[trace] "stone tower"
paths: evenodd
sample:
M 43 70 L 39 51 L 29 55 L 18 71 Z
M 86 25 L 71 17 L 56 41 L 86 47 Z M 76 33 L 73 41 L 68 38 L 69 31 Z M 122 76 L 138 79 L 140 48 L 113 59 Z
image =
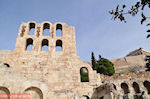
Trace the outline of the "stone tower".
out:
M 76 55 L 76 49 L 75 36 L 75 32 L 74 27 L 70 26 L 66 25 L 68 24 L 58 22 L 54 24 L 52 24 L 49 22 L 44 22 L 40 24 L 33 21 L 30 22 L 21 24 L 18 36 L 16 43 L 15 51 L 23 52 L 27 50 L 26 49 L 30 44 L 33 45 L 33 50 L 31 50 L 38 53 L 42 52 L 41 51 L 42 46 L 47 45 L 49 50 L 48 51 L 49 54 L 56 54 L 57 52 L 55 50 L 56 46 L 58 46 L 62 47 L 62 53 L 66 54 L 75 55 Z M 62 34 L 61 32 L 62 35 L 58 37 L 56 34 L 57 29 L 58 30 L 61 30 Z M 47 29 L 49 30 L 49 35 L 44 36 L 44 30 Z M 30 30 L 34 28 L 35 30 L 33 35 L 31 35 L 29 34 Z
M 0 92 L 9 94 L 14 93 L 30 93 L 31 99 L 71 99 L 92 98 L 93 96 L 94 90 L 97 86 L 101 85 L 100 75 L 93 71 L 90 65 L 87 63 L 82 62 L 79 56 L 77 56 L 76 51 L 75 31 L 74 27 L 68 25 L 64 23 L 58 22 L 54 24 L 49 22 L 37 23 L 35 21 L 31 21 L 27 23 L 22 23 L 19 30 L 18 36 L 16 40 L 16 45 L 14 51 L 0 51 L 0 61 L 1 65 L 0 70 L 1 70 L 0 75 Z M 81 77 L 81 69 L 89 75 L 87 75 L 88 81 L 83 81 Z M 34 33 L 30 35 L 31 29 L 34 29 Z M 45 35 L 45 30 L 48 30 L 48 35 Z M 57 30 L 61 35 L 57 37 Z M 48 50 L 42 50 L 45 46 Z M 57 47 L 61 49 L 57 51 Z M 28 51 L 28 49 L 31 45 L 31 47 Z

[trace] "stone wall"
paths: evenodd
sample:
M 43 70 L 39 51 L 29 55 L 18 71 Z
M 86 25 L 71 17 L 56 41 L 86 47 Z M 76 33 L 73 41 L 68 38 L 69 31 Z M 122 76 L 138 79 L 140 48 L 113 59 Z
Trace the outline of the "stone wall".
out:
M 146 63 L 145 59 L 145 55 L 140 55 L 136 56 L 130 56 L 117 59 L 113 59 L 110 61 L 114 63 L 116 73 L 118 73 L 124 71 L 124 69 L 128 68 L 131 67 L 129 68 L 136 67 L 141 67 L 143 70 L 145 67 L 145 63 Z
M 64 23 L 59 22 L 52 24 L 49 22 L 37 23 L 33 21 L 29 21 L 31 22 L 21 24 L 16 43 L 15 49 L 12 51 L 0 51 L 0 63 L 1 61 L 0 70 L 0 92 L 9 93 L 2 89 L 7 89 L 11 93 L 31 93 L 31 99 L 78 99 L 84 97 L 92 97 L 93 92 L 93 88 L 97 87 L 97 86 L 101 85 L 100 75 L 93 71 L 90 65 L 81 61 L 80 57 L 76 55 L 76 49 L 75 34 L 74 27 L 68 25 Z M 80 69 L 83 67 L 88 70 L 88 76 L 89 82 L 81 82 L 80 73 Z M 43 35 L 44 28 L 50 29 L 50 35 L 46 36 Z M 58 37 L 57 38 L 56 33 L 57 27 L 62 31 L 62 36 Z M 35 31 L 33 35 L 30 35 L 29 32 L 31 28 L 35 28 Z M 47 45 L 48 49 L 47 51 L 42 51 L 43 45 Z M 56 51 L 57 45 L 63 49 L 60 51 Z M 32 45 L 32 50 L 27 50 L 28 45 Z M 58 40 L 62 42 L 57 43 Z M 46 26 L 43 25 L 46 24 Z M 58 26 L 59 23 L 59 28 Z
M 145 99 L 149 99 L 150 89 L 150 72 L 143 72 L 139 71 L 138 73 L 117 73 L 111 77 L 98 74 L 93 68 L 92 70 L 91 63 L 87 62 L 82 62 L 79 56 L 76 55 L 76 49 L 75 30 L 73 26 L 68 26 L 67 24 L 59 22 L 53 24 L 49 22 L 38 23 L 34 21 L 31 21 L 27 23 L 22 23 L 19 30 L 18 36 L 16 40 L 16 45 L 14 51 L 0 51 L 0 93 L 3 93 L 7 95 L 7 99 L 11 99 L 10 94 L 29 94 L 31 99 L 122 99 L 122 97 L 129 97 L 129 99 L 133 99 L 133 96 L 138 95 L 142 95 Z M 111 60 L 115 65 L 115 69 L 119 72 L 124 68 L 132 67 L 137 66 L 142 66 L 142 68 L 145 66 L 144 55 L 140 55 L 138 56 L 132 56 L 126 57 L 119 59 Z M 81 82 L 81 77 L 80 73 L 82 68 L 88 73 L 88 81 L 84 82 Z M 44 36 L 44 30 L 48 28 L 48 35 Z M 57 30 L 61 30 L 61 36 L 57 36 Z M 30 33 L 31 29 L 34 29 L 34 33 L 31 35 Z M 43 46 L 47 48 L 47 50 L 43 50 Z M 61 48 L 61 50 L 57 50 L 57 47 Z M 27 48 L 32 47 L 29 49 Z
M 108 94 L 111 98 L 109 99 L 122 99 L 122 97 L 129 97 L 126 99 L 130 98 L 128 99 L 133 99 L 138 96 L 140 97 L 140 95 L 144 99 L 149 99 L 150 97 L 150 72 L 142 72 L 140 73 L 136 73 L 120 74 L 116 74 L 110 77 L 108 76 L 101 75 L 101 79 L 103 83 L 103 86 L 101 86 L 96 90 L 100 90 L 102 91 L 98 91 L 100 92 L 96 94 L 100 96 L 98 97 L 107 97 Z M 139 98 L 141 99 L 143 99 L 141 98 Z

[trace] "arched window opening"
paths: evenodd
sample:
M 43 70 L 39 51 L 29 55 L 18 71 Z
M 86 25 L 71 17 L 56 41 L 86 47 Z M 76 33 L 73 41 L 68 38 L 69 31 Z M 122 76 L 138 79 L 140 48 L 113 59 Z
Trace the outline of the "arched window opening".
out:
M 83 99 L 90 99 L 87 95 L 83 95 L 82 98 Z
M 82 67 L 80 70 L 80 74 L 81 82 L 89 82 L 88 69 L 86 67 Z
M 56 27 L 56 35 L 57 37 L 61 37 L 62 35 L 62 25 L 61 24 L 57 24 Z
M 31 88 L 27 88 L 25 91 L 26 94 L 27 92 L 30 96 L 30 99 L 43 99 L 43 95 L 42 91 L 38 88 L 34 87 L 29 87 Z
M 45 23 L 43 29 L 43 35 L 46 36 L 50 36 L 50 24 L 49 23 Z
M 49 49 L 49 43 L 47 39 L 43 39 L 42 42 L 42 51 L 48 51 Z
M 26 45 L 26 49 L 27 51 L 31 51 L 32 50 L 33 42 L 33 41 L 30 37 L 28 40 L 27 38 Z
M 138 84 L 135 82 L 134 81 L 132 85 L 136 94 L 139 93 L 140 93 L 140 89 Z
M 150 93 L 150 82 L 148 81 L 144 81 L 144 83 L 143 83 L 148 92 L 149 95 Z
M 103 96 L 101 97 L 100 98 L 100 99 L 104 99 L 104 96 Z
M 116 86 L 117 85 L 113 84 L 113 88 L 116 90 L 117 90 Z
M 0 87 L 0 94 L 6 96 L 4 98 L 0 97 L 0 99 L 10 99 L 10 90 L 9 92 L 8 88 L 4 87 Z
M 9 64 L 5 63 L 4 62 L 4 66 L 5 66 L 9 68 L 11 66 Z
M 56 43 L 56 51 L 62 51 L 63 50 L 62 47 L 62 41 L 61 40 L 57 40 Z
M 30 23 L 29 26 L 29 35 L 34 35 L 35 29 L 35 23 Z
M 128 94 L 129 93 L 129 89 L 127 84 L 125 83 L 121 83 L 121 87 L 123 90 L 124 94 Z

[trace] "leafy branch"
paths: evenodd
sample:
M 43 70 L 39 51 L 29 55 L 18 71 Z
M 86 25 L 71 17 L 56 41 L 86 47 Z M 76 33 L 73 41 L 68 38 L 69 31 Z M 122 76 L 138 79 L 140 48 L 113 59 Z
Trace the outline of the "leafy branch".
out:
M 108 12 L 112 15 L 112 18 L 110 19 L 114 20 L 118 19 L 122 22 L 125 22 L 126 24 L 125 15 L 130 15 L 134 16 L 138 14 L 140 10 L 141 12 L 141 24 L 143 24 L 146 20 L 150 19 L 150 17 L 145 16 L 143 10 L 144 12 L 145 7 L 148 6 L 146 7 L 150 8 L 150 0 L 141 0 L 137 2 L 133 5 L 132 5 L 130 9 L 127 9 L 126 5 L 125 4 L 121 6 L 119 5 L 118 4 L 116 8 L 114 8 L 116 9 Z M 150 26 L 150 22 L 149 24 L 148 22 L 146 26 Z M 150 36 L 150 34 L 148 34 L 147 37 L 148 39 Z M 149 32 L 150 32 L 150 28 L 149 30 L 146 31 Z

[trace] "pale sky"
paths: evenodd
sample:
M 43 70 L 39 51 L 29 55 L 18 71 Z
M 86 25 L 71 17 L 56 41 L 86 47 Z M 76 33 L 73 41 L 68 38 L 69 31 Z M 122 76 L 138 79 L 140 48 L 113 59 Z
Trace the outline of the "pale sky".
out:
M 0 0 L 0 50 L 13 50 L 15 46 L 16 39 L 19 29 L 21 22 L 35 21 L 39 23 L 45 21 L 49 21 L 53 23 L 58 22 L 63 22 L 71 26 L 75 26 L 76 32 L 76 37 L 77 55 L 80 56 L 83 61 L 91 61 L 91 52 L 93 51 L 95 54 L 95 56 L 101 55 L 106 58 L 111 59 L 123 57 L 129 52 L 141 47 L 145 49 L 150 50 L 150 39 L 146 39 L 147 34 L 145 30 L 149 29 L 145 27 L 145 24 L 140 26 L 140 18 L 136 17 L 127 17 L 127 23 L 125 24 L 118 21 L 111 21 L 111 15 L 107 12 L 113 9 L 119 4 L 123 2 L 123 0 Z M 144 12 L 150 16 L 150 8 Z M 136 0 L 130 1 L 132 0 L 127 0 L 129 5 Z

